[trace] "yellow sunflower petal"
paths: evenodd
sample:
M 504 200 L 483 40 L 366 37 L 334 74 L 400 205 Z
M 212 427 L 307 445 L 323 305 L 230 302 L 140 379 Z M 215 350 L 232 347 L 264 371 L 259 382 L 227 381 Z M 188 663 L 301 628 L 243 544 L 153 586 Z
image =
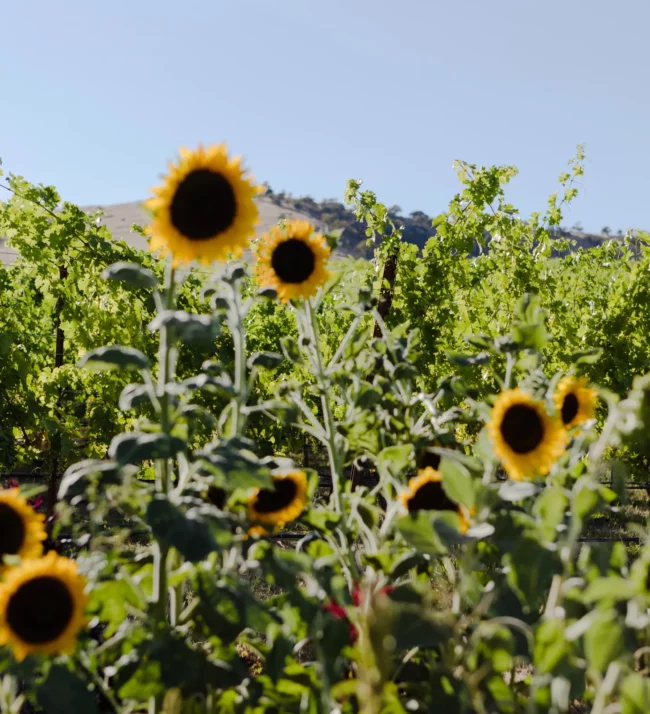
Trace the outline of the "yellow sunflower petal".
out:
M 418 472 L 417 476 L 409 480 L 408 488 L 399 495 L 400 500 L 406 512 L 413 513 L 420 510 L 443 511 L 448 511 L 456 513 L 459 519 L 459 531 L 464 534 L 468 529 L 470 522 L 470 514 L 466 507 L 451 500 L 442 488 L 443 474 L 431 467 L 426 467 Z
M 267 233 L 263 235 L 257 247 L 256 260 L 256 278 L 260 287 L 275 289 L 281 302 L 286 302 L 297 297 L 308 298 L 315 294 L 320 286 L 324 285 L 331 276 L 326 266 L 330 255 L 330 249 L 323 235 L 315 232 L 314 226 L 305 221 L 289 220 L 283 226 L 275 226 Z
M 10 570 L 0 585 L 0 641 L 11 648 L 17 661 L 33 653 L 48 654 L 68 653 L 74 650 L 78 633 L 87 624 L 84 612 L 88 599 L 85 580 L 78 572 L 74 561 L 59 556 L 51 551 L 46 557 L 26 561 L 19 566 Z
M 307 477 L 304 471 L 295 471 L 273 477 L 274 489 L 254 489 L 250 492 L 248 500 L 248 508 L 249 518 L 259 524 L 283 526 L 299 517 L 305 507 L 308 493 L 308 486 Z
M 523 390 L 518 388 L 501 393 L 495 402 L 487 428 L 492 441 L 495 453 L 501 461 L 509 477 L 514 480 L 522 480 L 547 475 L 554 464 L 564 451 L 567 441 L 567 434 L 560 420 L 548 415 L 543 404 L 535 400 Z
M 16 555 L 23 560 L 39 557 L 42 553 L 46 533 L 44 525 L 44 516 L 34 511 L 20 494 L 19 488 L 0 490 L 0 518 L 3 524 L 2 532 L 0 538 L 0 573 L 5 569 L 1 558 L 6 555 Z
M 559 383 L 554 396 L 555 407 L 566 429 L 570 429 L 594 417 L 597 400 L 597 392 L 588 386 L 588 382 L 585 378 L 565 377 Z
M 257 189 L 240 165 L 240 160 L 229 160 L 225 144 L 204 149 L 201 145 L 194 152 L 181 147 L 179 164 L 171 164 L 162 186 L 153 190 L 155 197 L 144 203 L 154 214 L 148 233 L 152 237 L 149 249 L 172 253 L 175 266 L 197 260 L 202 263 L 226 260 L 230 254 L 240 256 L 254 234 L 256 225 L 259 221 L 259 213 L 253 198 Z

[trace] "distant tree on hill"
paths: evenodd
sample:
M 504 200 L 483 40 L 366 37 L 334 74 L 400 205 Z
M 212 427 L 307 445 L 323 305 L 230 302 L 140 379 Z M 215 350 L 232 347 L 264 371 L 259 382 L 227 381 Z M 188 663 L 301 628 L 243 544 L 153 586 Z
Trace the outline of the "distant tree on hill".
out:
M 582 223 L 578 221 L 572 226 L 571 230 L 577 232 L 582 232 L 584 231 Z
M 601 233 L 609 236 L 612 232 L 611 228 L 609 226 L 605 226 L 601 229 Z

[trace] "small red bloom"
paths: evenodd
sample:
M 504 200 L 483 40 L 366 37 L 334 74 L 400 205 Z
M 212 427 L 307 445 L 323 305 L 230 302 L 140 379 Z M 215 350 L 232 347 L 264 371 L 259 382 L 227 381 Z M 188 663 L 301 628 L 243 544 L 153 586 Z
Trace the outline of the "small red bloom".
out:
M 357 629 L 349 620 L 346 609 L 331 598 L 329 603 L 322 606 L 322 609 L 332 614 L 338 620 L 343 619 L 348 621 L 351 641 L 354 643 L 358 637 L 358 633 Z M 351 594 L 351 598 L 354 606 L 358 608 L 361 604 L 361 589 L 355 584 Z M 394 586 L 387 586 L 378 593 L 381 595 L 388 595 L 394 590 Z

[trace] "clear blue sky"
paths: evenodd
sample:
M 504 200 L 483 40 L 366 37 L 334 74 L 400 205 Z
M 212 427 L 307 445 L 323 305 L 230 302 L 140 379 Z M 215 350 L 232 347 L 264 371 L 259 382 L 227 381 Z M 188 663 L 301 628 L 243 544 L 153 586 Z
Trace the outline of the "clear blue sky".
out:
M 524 213 L 541 208 L 578 143 L 585 143 L 589 159 L 580 197 L 565 223 L 581 221 L 586 229 L 650 227 L 650 60 L 648 52 L 649 0 L 239 0 L 5 0 L 0 7 L 0 153 L 6 169 L 59 187 L 66 198 L 84 204 L 129 201 L 144 198 L 180 145 L 227 141 L 259 179 L 298 195 L 341 198 L 348 177 L 359 177 L 387 203 L 437 214 L 457 190 L 451 162 L 458 157 L 478 164 L 513 163 L 521 170 L 509 194 Z

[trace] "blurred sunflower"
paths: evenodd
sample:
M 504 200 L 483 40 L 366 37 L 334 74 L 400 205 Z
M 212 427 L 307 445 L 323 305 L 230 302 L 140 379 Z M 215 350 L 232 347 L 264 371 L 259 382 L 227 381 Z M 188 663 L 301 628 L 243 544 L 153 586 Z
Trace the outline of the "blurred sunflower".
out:
M 556 408 L 566 429 L 570 429 L 594 417 L 597 399 L 597 392 L 588 386 L 588 381 L 583 378 L 565 377 L 559 383 L 554 398 Z
M 564 451 L 567 440 L 566 432 L 560 420 L 547 414 L 543 404 L 535 400 L 520 388 L 501 393 L 494 404 L 487 428 L 492 441 L 495 453 L 500 459 L 509 477 L 514 480 L 521 480 L 539 475 L 544 477 Z
M 262 287 L 275 288 L 282 303 L 297 297 L 307 298 L 315 294 L 318 288 L 326 282 L 331 275 L 325 267 L 330 256 L 330 249 L 323 235 L 315 232 L 315 227 L 306 221 L 290 220 L 282 226 L 275 226 L 261 238 L 257 249 L 256 262 L 256 272 L 258 284 Z
M 226 490 L 218 486 L 210 485 L 205 495 L 206 499 L 213 505 L 220 510 L 224 510 L 225 507 L 228 500 L 228 494 Z
M 78 572 L 75 562 L 51 552 L 41 559 L 25 561 L 21 566 L 10 569 L 0 585 L 0 645 L 9 646 L 13 651 L 15 657 L 19 662 L 32 653 L 55 654 L 72 651 L 75 647 L 77 635 L 85 624 L 84 611 L 88 598 L 85 592 L 86 581 Z
M 418 472 L 418 476 L 410 479 L 407 490 L 401 493 L 399 497 L 405 509 L 410 513 L 414 513 L 420 510 L 449 511 L 456 513 L 460 522 L 459 529 L 463 534 L 468 530 L 470 522 L 470 514 L 466 507 L 451 500 L 445 492 L 442 486 L 443 475 L 431 467 L 426 467 Z
M 252 489 L 248 499 L 248 513 L 251 520 L 264 525 L 275 525 L 281 527 L 285 524 L 296 519 L 303 512 L 307 499 L 308 485 L 305 471 L 295 471 L 280 475 L 273 476 L 273 489 Z M 259 528 L 254 531 L 259 534 Z
M 43 550 L 42 542 L 46 539 L 46 532 L 44 526 L 44 516 L 35 512 L 21 495 L 18 488 L 14 488 L 0 491 L 0 571 L 4 569 L 2 558 L 6 555 L 18 555 L 22 560 L 41 557 Z
M 260 190 L 242 168 L 240 157 L 229 158 L 225 144 L 194 150 L 180 149 L 181 159 L 177 165 L 171 164 L 169 172 L 162 185 L 153 189 L 154 197 L 146 201 L 145 205 L 153 214 L 153 221 L 146 231 L 151 236 L 149 246 L 152 251 L 160 250 L 164 256 L 172 252 L 174 265 L 189 263 L 195 259 L 202 263 L 227 260 L 229 253 L 238 258 L 247 246 L 259 220 L 259 213 L 254 198 Z

